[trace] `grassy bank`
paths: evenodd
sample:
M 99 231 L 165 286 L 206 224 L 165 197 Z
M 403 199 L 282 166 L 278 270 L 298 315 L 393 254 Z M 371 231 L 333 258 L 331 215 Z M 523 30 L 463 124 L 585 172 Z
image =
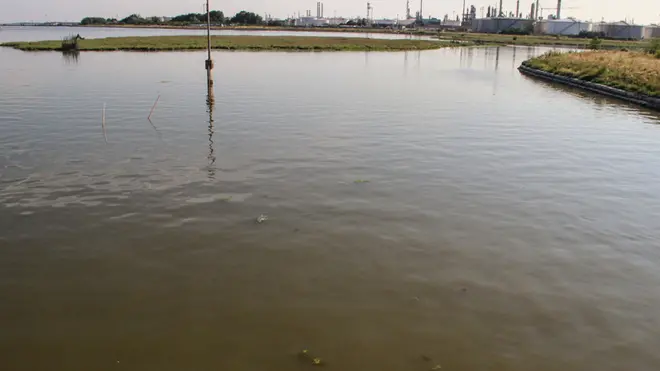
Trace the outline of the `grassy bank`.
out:
M 315 28 L 293 27 L 253 26 L 233 26 L 211 27 L 215 30 L 266 31 L 311 32 L 362 33 L 388 33 L 436 37 L 442 40 L 491 45 L 510 45 L 539 46 L 543 45 L 554 46 L 566 46 L 580 48 L 587 48 L 592 39 L 561 36 L 561 37 L 541 35 L 515 35 L 489 34 L 465 32 L 439 32 L 434 29 L 420 29 L 412 28 L 406 29 L 370 28 L 357 27 L 353 28 L 339 27 L 327 27 Z M 205 29 L 205 26 L 163 25 L 92 25 L 80 27 L 135 28 L 193 29 Z M 616 40 L 602 40 L 601 47 L 611 49 L 635 49 L 644 47 L 644 42 L 638 41 Z
M 410 31 L 385 28 L 351 27 L 306 27 L 284 26 L 248 25 L 221 26 L 213 25 L 210 29 L 220 31 L 236 30 L 245 31 L 258 31 L 262 32 L 266 31 L 307 32 L 326 32 L 349 33 L 411 33 Z M 174 25 L 170 24 L 148 25 L 108 24 L 103 25 L 78 25 L 73 27 L 109 28 L 130 28 L 153 29 L 169 29 L 206 30 L 206 25 Z
M 493 34 L 469 33 L 456 33 L 446 32 L 439 34 L 439 38 L 445 40 L 464 41 L 477 44 L 495 45 L 499 45 L 548 46 L 565 46 L 579 48 L 588 48 L 592 39 L 561 36 L 531 35 L 515 35 Z M 640 49 L 646 46 L 648 42 L 640 41 L 616 40 L 601 40 L 600 47 L 606 49 Z
M 291 51 L 392 51 L 437 49 L 446 45 L 436 41 L 412 40 L 393 40 L 358 38 L 333 37 L 261 36 L 212 36 L 212 49 L 266 51 L 270 50 Z M 155 36 L 151 37 L 127 37 L 79 40 L 79 51 L 164 51 L 187 50 L 198 50 L 207 48 L 206 36 Z M 25 42 L 16 42 L 1 44 L 0 45 L 27 51 L 54 51 L 61 50 L 62 45 L 61 41 L 53 41 Z
M 660 97 L 660 58 L 651 54 L 640 52 L 606 51 L 592 51 L 580 53 L 548 53 L 542 56 L 525 61 L 523 65 L 543 71 L 605 85 L 628 91 L 640 93 L 655 97 Z

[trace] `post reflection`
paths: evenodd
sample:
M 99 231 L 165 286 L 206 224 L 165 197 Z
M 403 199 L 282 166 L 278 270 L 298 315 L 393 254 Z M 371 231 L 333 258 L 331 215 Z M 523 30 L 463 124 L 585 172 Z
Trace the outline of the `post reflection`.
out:
M 78 64 L 79 60 L 80 52 L 76 50 L 77 51 L 68 51 L 62 52 L 62 56 L 64 63 L 68 65 L 71 64 Z
M 404 51 L 404 70 L 407 71 L 408 67 L 408 57 L 409 53 L 408 51 Z
M 460 48 L 460 65 L 462 68 L 466 68 L 471 69 L 474 55 L 474 50 L 476 49 L 469 47 L 465 47 L 467 48 Z
M 512 70 L 515 71 L 517 67 L 516 63 L 517 61 L 517 49 L 518 49 L 515 45 L 513 48 L 513 56 L 512 60 L 513 66 Z
M 213 81 L 210 72 L 209 72 L 207 80 L 207 97 L 206 101 L 207 105 L 208 121 L 208 135 L 209 139 L 208 148 L 208 164 L 207 168 L 209 179 L 215 179 L 215 166 L 216 158 L 213 138 L 214 134 L 214 121 L 213 114 L 215 106 L 215 101 L 213 85 Z
M 498 89 L 498 71 L 499 67 L 500 51 L 500 47 L 495 48 L 495 63 L 494 70 L 495 72 L 493 80 L 493 96 L 497 95 Z

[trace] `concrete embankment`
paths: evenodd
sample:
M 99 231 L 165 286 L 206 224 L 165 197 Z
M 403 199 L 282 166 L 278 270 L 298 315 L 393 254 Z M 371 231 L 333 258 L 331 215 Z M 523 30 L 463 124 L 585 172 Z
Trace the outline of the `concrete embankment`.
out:
M 519 71 L 526 75 L 566 85 L 576 87 L 596 93 L 623 100 L 660 111 L 660 98 L 656 98 L 646 95 L 627 91 L 611 87 L 604 85 L 578 79 L 559 75 L 543 71 L 523 65 L 519 66 Z

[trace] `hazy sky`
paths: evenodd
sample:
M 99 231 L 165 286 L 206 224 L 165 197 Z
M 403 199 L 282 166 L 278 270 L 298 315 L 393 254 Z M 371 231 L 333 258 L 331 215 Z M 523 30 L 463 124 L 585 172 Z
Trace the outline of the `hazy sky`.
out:
M 29 1 L 8 0 L 0 0 L 0 22 L 31 21 L 78 21 L 85 16 L 123 17 L 135 12 L 144 16 L 158 15 L 160 16 L 202 11 L 203 0 L 36 0 Z M 634 19 L 636 23 L 660 23 L 660 0 L 563 0 L 563 16 L 573 16 L 583 19 L 602 20 L 613 20 Z M 269 13 L 276 17 L 285 17 L 299 11 L 303 12 L 309 8 L 316 14 L 316 0 L 211 0 L 212 9 L 223 10 L 227 15 L 242 10 L 254 11 L 261 14 Z M 366 14 L 366 1 L 358 0 L 325 0 L 324 5 L 326 17 L 336 15 L 353 17 Z M 441 17 L 445 14 L 461 13 L 462 0 L 424 0 L 424 16 Z M 376 18 L 394 18 L 398 15 L 403 18 L 405 11 L 405 0 L 371 0 Z M 481 7 L 498 4 L 498 0 L 468 0 L 467 4 L 475 4 L 479 15 Z M 504 10 L 515 11 L 516 0 L 504 0 Z M 532 0 L 522 0 L 520 7 L 524 14 L 528 14 Z M 541 1 L 543 7 L 556 7 L 556 0 Z M 413 14 L 419 7 L 419 0 L 410 0 Z M 544 10 L 545 16 L 553 10 Z

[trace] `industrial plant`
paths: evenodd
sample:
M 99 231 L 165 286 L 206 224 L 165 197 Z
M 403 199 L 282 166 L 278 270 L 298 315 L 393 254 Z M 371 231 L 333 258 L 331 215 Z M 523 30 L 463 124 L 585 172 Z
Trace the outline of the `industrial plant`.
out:
M 515 12 L 503 9 L 503 0 L 499 0 L 499 6 L 489 6 L 485 15 L 480 18 L 471 18 L 469 23 L 465 24 L 470 31 L 484 33 L 524 33 L 544 35 L 571 36 L 589 36 L 616 39 L 630 39 L 637 40 L 660 37 L 660 26 L 656 25 L 645 26 L 636 24 L 631 21 L 605 22 L 595 22 L 579 20 L 571 17 L 561 18 L 562 9 L 575 9 L 571 7 L 563 8 L 562 0 L 557 0 L 556 7 L 546 8 L 537 0 L 530 4 L 529 13 L 522 14 L 520 0 L 516 0 Z M 548 15 L 543 15 L 544 11 L 549 11 Z
M 325 17 L 325 4 L 317 1 L 315 17 L 309 9 L 302 14 L 299 12 L 286 21 L 291 25 L 301 27 L 356 27 L 395 28 L 400 29 L 411 28 L 466 31 L 470 32 L 483 33 L 526 34 L 595 37 L 638 40 L 660 37 L 660 25 L 640 25 L 628 20 L 613 22 L 595 22 L 576 19 L 572 17 L 562 18 L 562 10 L 576 9 L 570 5 L 566 7 L 559 0 L 549 8 L 539 0 L 535 0 L 525 5 L 518 0 L 509 8 L 505 8 L 504 0 L 499 0 L 499 3 L 483 6 L 467 5 L 464 0 L 462 4 L 461 16 L 451 17 L 447 14 L 433 17 L 424 15 L 424 0 L 420 0 L 413 5 L 410 0 L 406 0 L 404 16 L 393 19 L 378 19 L 374 17 L 374 4 L 366 1 L 364 14 L 352 18 L 334 17 Z M 412 6 L 419 7 L 413 13 Z M 513 0 L 508 0 L 507 3 L 513 3 Z

